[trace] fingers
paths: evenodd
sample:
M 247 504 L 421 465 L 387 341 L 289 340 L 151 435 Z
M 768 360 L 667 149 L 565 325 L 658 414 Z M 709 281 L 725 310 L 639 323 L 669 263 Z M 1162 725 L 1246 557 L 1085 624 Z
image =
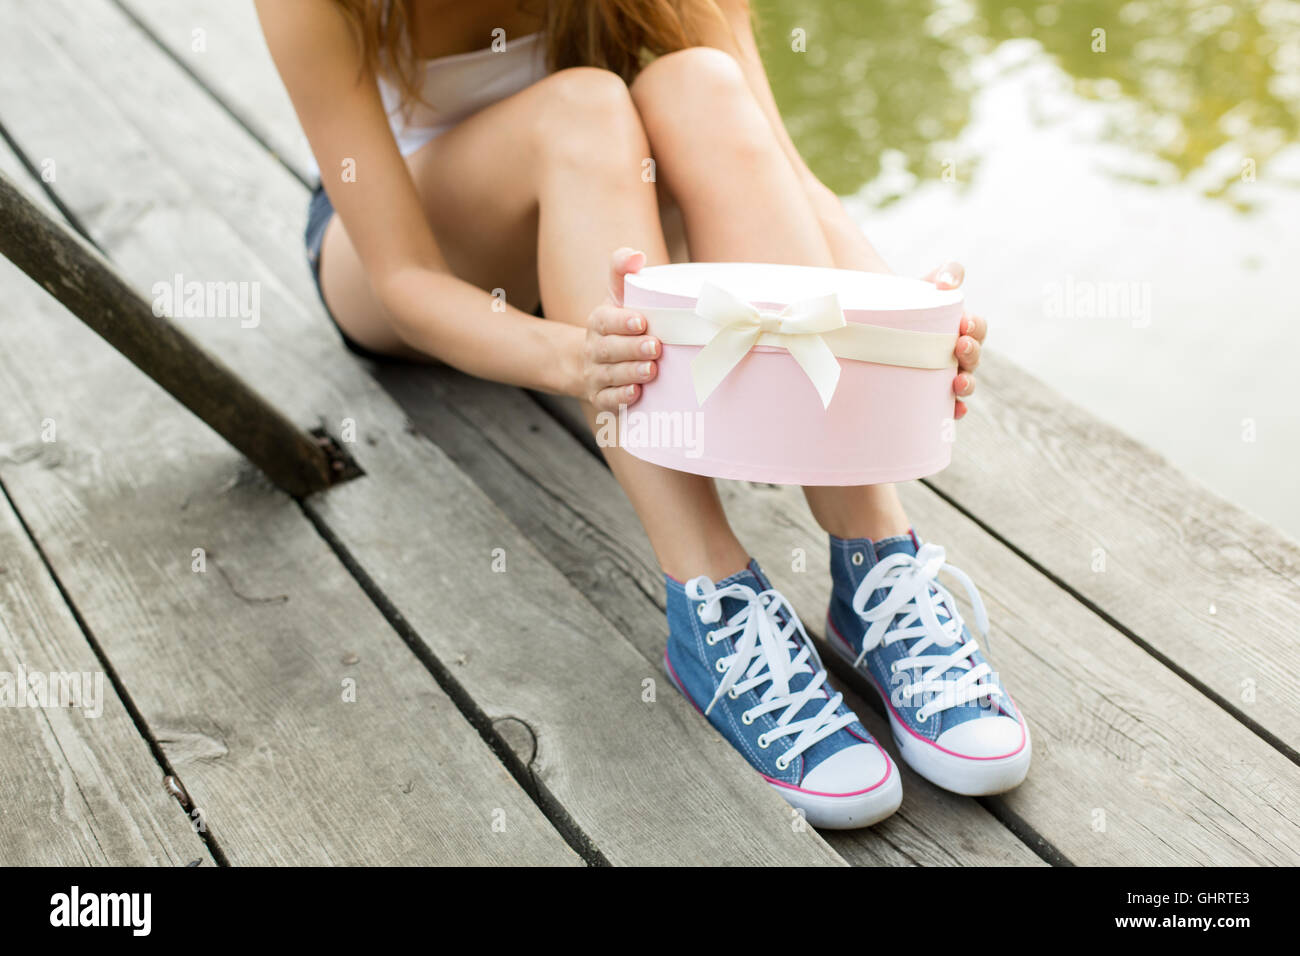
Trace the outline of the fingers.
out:
M 628 406 L 634 404 L 640 395 L 640 385 L 633 384 L 624 386 L 605 388 L 596 393 L 592 399 L 593 406 L 599 411 L 618 412 L 621 406 Z
M 624 300 L 624 276 L 628 274 L 634 274 L 642 268 L 645 262 L 645 254 L 625 246 L 614 252 L 611 259 L 611 266 L 609 284 L 609 294 L 612 301 L 620 306 Z
M 965 402 L 958 399 L 955 403 L 954 420 L 960 420 L 968 413 L 968 407 Z
M 590 314 L 588 321 L 589 330 L 599 335 L 638 335 L 646 330 L 647 324 L 644 316 L 635 311 L 614 305 L 601 305 Z
M 978 366 L 980 359 L 981 343 L 971 336 L 964 335 L 959 338 L 955 348 L 955 354 L 957 358 L 960 370 L 964 372 L 971 372 Z
M 656 377 L 657 363 L 650 361 L 627 361 L 603 364 L 596 367 L 593 373 L 595 389 L 600 390 L 608 388 L 650 382 Z
M 607 303 L 592 311 L 588 319 L 588 331 L 585 344 L 584 371 L 586 394 L 597 409 L 603 411 L 617 411 L 620 406 L 633 404 L 640 396 L 641 385 L 654 380 L 657 374 L 657 362 L 662 350 L 661 343 L 654 337 L 645 333 L 648 327 L 645 317 L 636 311 Z M 616 255 L 612 273 L 621 280 L 621 276 L 636 271 L 644 257 L 629 250 L 619 250 L 631 254 L 621 259 Z M 629 266 L 624 273 L 617 271 L 624 266 Z
M 954 377 L 953 386 L 953 392 L 959 398 L 967 398 L 974 392 L 974 380 L 973 376 L 965 372 L 961 372 Z
M 593 338 L 590 344 L 590 358 L 593 364 L 605 365 L 659 358 L 659 341 L 651 336 L 598 336 Z
M 959 335 L 969 335 L 982 344 L 986 337 L 988 328 L 986 320 L 982 317 L 964 314 L 960 322 Z
M 933 282 L 939 289 L 957 289 L 964 280 L 964 267 L 958 262 L 948 262 L 936 268 L 925 277 L 926 281 Z

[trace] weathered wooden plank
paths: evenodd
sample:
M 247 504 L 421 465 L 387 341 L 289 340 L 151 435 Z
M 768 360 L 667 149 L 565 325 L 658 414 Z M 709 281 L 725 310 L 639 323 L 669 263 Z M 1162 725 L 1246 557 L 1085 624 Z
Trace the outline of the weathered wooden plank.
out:
M 576 863 L 580 862 L 361 592 L 292 501 L 270 487 L 223 443 L 5 261 L 0 266 L 6 309 L 0 332 L 0 473 L 60 576 L 227 860 L 234 863 L 489 862 Z M 120 845 L 133 827 L 157 829 L 156 803 L 187 832 L 184 812 L 161 788 L 162 775 L 132 727 L 115 696 L 101 726 L 121 739 L 84 754 L 63 718 L 51 711 L 50 724 L 79 775 L 60 782 L 79 784 L 111 839 Z M 5 801 L 5 829 L 40 835 L 43 818 L 58 821 L 40 799 L 67 794 L 34 786 L 35 773 L 3 774 L 28 796 Z M 32 633 L 16 635 L 29 667 L 68 644 L 67 623 L 29 592 L 17 590 L 40 613 Z M 103 760 L 127 774 L 126 807 L 105 806 Z M 17 581 L 40 582 L 29 560 Z M 356 702 L 344 703 L 345 681 L 356 681 Z M 17 163 L 0 149 L 0 168 L 10 173 Z M 79 660 L 97 663 L 81 635 Z M 138 807 L 141 786 L 158 799 Z M 141 747 L 151 768 L 139 780 Z M 48 852 L 67 851 L 53 840 Z
M 946 545 L 950 561 L 974 576 L 995 626 L 991 642 L 994 660 L 1027 715 L 1034 731 L 1034 768 L 1020 789 L 988 801 L 1036 832 L 1074 863 L 1091 865 L 1192 864 L 1294 864 L 1300 861 L 1300 773 L 1289 760 L 955 509 L 918 483 L 903 486 L 904 502 L 918 529 Z M 824 534 L 800 506 L 795 489 L 727 486 L 722 493 L 738 529 L 788 586 L 788 594 L 821 631 L 828 585 Z M 796 548 L 809 555 L 808 574 L 789 571 Z M 865 693 L 865 683 L 843 667 L 838 672 Z
M 0 865 L 170 865 L 212 861 L 210 853 L 176 801 L 162 790 L 164 771 L 143 739 L 6 497 L 0 497 L 0 666 L 13 680 L 20 665 L 28 672 L 88 674 L 100 716 L 86 717 L 87 710 L 0 708 L 5 746 L 0 752 Z M 8 149 L 0 149 L 0 170 L 50 214 L 58 213 Z M 10 449 L 0 441 L 0 461 L 8 457 Z
M 636 570 L 629 571 L 627 566 L 616 557 L 610 564 L 611 571 L 606 572 L 606 566 L 602 565 L 601 570 L 589 573 L 594 576 L 587 580 L 593 580 L 595 584 L 601 584 L 601 581 L 608 576 L 611 578 L 619 578 L 619 576 L 629 576 L 630 579 L 638 581 L 638 587 L 645 589 L 649 589 L 652 593 L 658 586 L 658 581 L 656 581 L 653 575 L 648 577 L 644 567 L 638 576 Z M 773 514 L 759 510 L 759 512 L 754 512 L 754 503 L 747 497 L 744 502 L 746 511 L 759 516 L 756 520 L 763 523 L 763 526 L 754 530 L 759 532 L 759 537 L 754 540 L 761 540 L 763 529 L 770 520 L 776 520 L 777 524 L 784 522 L 789 522 L 789 516 L 782 511 Z M 608 514 L 601 514 L 601 520 L 598 522 L 593 522 L 594 527 L 601 528 L 603 531 L 595 532 L 585 531 L 586 535 L 593 536 L 593 541 L 599 543 L 599 537 L 607 533 L 606 529 L 614 527 L 620 527 L 620 525 L 611 525 L 608 521 Z M 809 552 L 814 555 L 824 548 L 822 536 L 814 532 L 810 534 L 814 539 L 813 549 Z M 944 528 L 944 540 L 949 542 L 948 531 L 948 527 L 946 527 L 952 518 L 947 512 L 939 512 L 941 522 Z M 810 591 L 810 599 L 816 601 L 824 600 L 824 588 L 820 585 Z M 1290 787 L 1290 780 L 1286 777 L 1286 773 L 1282 772 L 1281 777 Z M 999 460 L 1005 463 L 1008 458 L 1005 454 L 999 459 L 990 459 L 993 460 Z M 923 515 L 928 513 L 922 510 L 914 509 L 918 515 Z M 1145 657 L 1137 656 L 1134 661 L 1145 661 Z M 919 493 L 919 489 L 911 489 L 909 494 L 915 494 Z M 1162 679 L 1169 680 L 1171 675 L 1162 674 Z M 1067 788 L 1062 788 L 1063 795 L 1068 796 Z M 1169 857 L 1177 860 L 1177 852 Z M 967 436 L 963 432 L 963 442 L 967 441 Z M 1006 558 L 1005 553 L 997 553 L 1002 558 Z M 926 524 L 923 518 L 919 518 L 919 523 Z M 982 579 L 986 590 L 988 587 L 988 583 Z M 619 622 L 625 626 L 633 622 Z M 563 527 L 564 522 L 560 522 L 556 527 Z M 590 542 L 583 540 L 582 545 L 588 545 Z M 793 514 L 802 514 L 802 511 L 796 510 Z M 547 484 L 547 488 L 554 488 L 555 485 Z M 620 537 L 616 540 L 628 540 L 624 537 Z M 627 522 L 623 522 L 623 527 L 619 529 L 624 529 Z M 1248 751 L 1255 754 L 1255 750 L 1252 749 Z M 554 554 L 550 549 L 547 553 Z M 1044 624 L 1051 623 L 1044 620 Z M 814 594 L 819 594 L 815 597 L 811 597 Z M 1264 830 L 1269 830 L 1265 825 Z M 806 516 L 802 520 L 806 522 Z M 1218 711 L 1211 712 L 1218 714 Z M 810 528 L 811 524 L 806 526 Z
M 135 866 L 184 865 L 196 860 L 210 865 L 212 858 L 178 803 L 163 791 L 164 771 L 153 757 L 108 678 L 7 501 L 0 496 L 0 671 L 8 689 L 0 720 L 0 866 L 130 865 Z M 77 706 L 29 706 L 23 674 L 75 680 Z
M 441 431 L 434 437 L 525 533 L 584 594 L 594 595 L 600 611 L 656 666 L 662 647 L 662 583 L 638 523 L 610 476 L 587 456 L 575 455 L 572 442 L 521 393 L 451 376 L 474 387 L 473 397 L 463 391 L 435 387 L 442 377 L 428 378 L 424 371 L 391 367 L 380 370 L 381 382 L 414 399 L 406 410 L 416 417 L 431 407 L 417 396 L 437 393 L 433 404 L 443 403 L 454 416 L 459 402 L 486 402 L 472 424 L 463 418 L 443 417 L 445 424 L 461 423 L 454 437 Z M 845 856 L 857 863 L 941 862 L 982 863 L 1038 863 L 1038 859 L 976 804 L 931 791 L 925 800 L 929 815 L 909 806 L 889 827 L 895 835 L 826 835 Z M 124 0 L 124 5 L 142 20 L 255 129 L 297 130 L 296 117 L 279 92 L 279 82 L 270 63 L 244 54 L 238 83 L 218 56 L 186 53 L 185 44 L 190 16 L 159 0 Z M 210 42 L 214 37 L 213 24 L 221 23 L 220 49 L 262 50 L 255 19 L 235 4 L 200 1 L 192 19 L 206 25 Z M 584 515 L 574 515 L 550 488 L 583 488 L 591 481 L 599 482 L 602 493 L 591 496 Z M 953 822 L 968 834 L 965 854 L 953 853 L 925 833 L 941 821 Z M 531 442 L 515 447 L 533 452 L 509 461 L 492 453 L 496 440 L 515 442 L 523 427 L 540 429 Z M 304 177 L 308 169 L 285 150 L 285 158 Z M 508 434 L 497 434 L 493 424 L 505 424 Z M 646 604 L 647 595 L 659 593 L 658 603 Z M 559 466 L 558 472 L 543 471 L 551 462 Z M 267 82 L 277 88 L 274 96 L 264 87 Z
M 0 323 L 0 427 L 11 439 L 0 473 L 49 557 L 227 859 L 234 863 L 577 863 L 576 857 L 390 628 L 291 500 L 258 478 L 238 457 L 4 263 L 0 276 L 13 321 Z M 46 445 L 38 438 L 42 421 L 52 422 L 59 440 Z
M 952 561 L 974 575 L 994 623 L 994 659 L 1030 719 L 1035 735 L 1035 765 L 1026 784 L 1013 793 L 985 801 L 1000 815 L 1021 825 L 1078 864 L 1295 863 L 1300 857 L 1300 772 L 1283 756 L 921 483 L 901 485 L 906 506 L 920 532 L 944 543 Z M 828 586 L 825 535 L 812 520 L 797 489 L 724 482 L 720 484 L 733 524 L 798 608 L 810 629 L 821 637 Z M 840 680 L 872 700 L 875 693 L 848 668 L 835 666 Z M 575 412 L 564 403 L 547 402 L 558 416 L 576 424 Z M 580 513 L 586 493 L 564 503 Z M 807 571 L 794 571 L 795 558 L 806 558 Z M 824 657 L 838 666 L 838 658 L 826 650 Z M 929 786 L 918 780 L 907 793 Z
M 376 368 L 376 377 L 411 416 L 412 423 L 452 457 L 548 557 L 653 664 L 662 657 L 665 637 L 663 581 L 654 557 L 629 503 L 610 472 L 524 393 L 470 378 L 448 369 L 394 364 Z M 927 786 L 907 768 L 903 768 L 905 797 L 901 810 L 886 822 L 864 831 L 823 833 L 829 844 L 856 865 L 1041 865 L 1043 861 L 976 802 Z M 850 701 L 871 731 L 883 741 L 890 739 L 886 720 L 856 697 Z
M 150 62 L 153 46 L 103 0 L 73 4 L 61 1 L 42 6 L 40 19 L 6 22 L 0 51 L 32 61 L 24 86 L 35 82 L 41 93 L 4 110 L 8 129 L 35 152 L 61 156 L 60 192 L 124 270 L 142 286 L 173 270 L 260 281 L 264 319 L 256 330 L 217 320 L 195 323 L 194 333 L 298 420 L 356 424 L 355 454 L 368 476 L 311 499 L 307 505 L 322 528 L 448 681 L 489 722 L 512 718 L 536 739 L 530 770 L 541 797 L 612 862 L 713 862 L 843 863 L 814 832 L 791 828 L 787 806 L 673 694 L 642 702 L 642 681 L 658 674 L 434 446 L 410 434 L 400 410 L 340 347 L 315 304 L 297 243 L 306 192 L 170 62 Z M 119 54 L 88 70 L 83 62 L 93 44 L 111 43 Z M 492 571 L 494 548 L 506 555 L 507 573 Z M 79 128 L 69 129 L 65 108 L 75 102 Z
M 202 81 L 205 87 L 215 92 L 249 130 L 305 179 L 312 164 L 310 150 L 291 103 L 267 51 L 252 0 L 114 0 L 124 10 L 156 38 L 157 42 Z
M 201 349 L 122 280 L 110 264 L 58 217 L 48 213 L 0 174 L 0 252 L 162 387 L 241 451 L 285 491 L 299 497 L 327 488 L 342 472 L 342 461 L 332 464 L 322 444 L 290 422 L 214 358 Z
M 1147 448 L 1091 416 L 1004 359 L 991 355 L 981 365 L 978 410 L 960 425 L 960 449 L 949 468 L 928 483 L 1122 628 L 1216 697 L 1223 704 L 1300 762 L 1300 545 L 1256 517 L 1212 494 Z M 1299 424 L 1293 436 L 1300 448 Z
M 949 468 L 928 483 L 1158 654 L 1296 759 L 1300 746 L 1300 650 L 1300 545 L 1260 520 L 1207 491 L 1146 448 L 1069 402 L 993 351 L 981 365 L 979 408 L 960 426 L 960 449 Z M 146 23 L 276 147 L 295 170 L 306 176 L 308 151 L 288 101 L 263 50 L 249 2 L 194 0 L 186 14 L 168 0 L 119 0 Z M 206 53 L 193 53 L 191 31 L 201 22 L 217 40 Z M 259 55 L 243 59 L 237 51 L 256 49 Z

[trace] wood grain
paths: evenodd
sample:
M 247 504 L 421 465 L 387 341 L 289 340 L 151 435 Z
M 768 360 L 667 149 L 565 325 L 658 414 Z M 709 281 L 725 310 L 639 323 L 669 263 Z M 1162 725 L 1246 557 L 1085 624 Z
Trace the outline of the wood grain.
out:
M 4 263 L 0 277 L 14 319 L 0 324 L 0 427 L 7 440 L 0 475 L 169 761 L 187 789 L 218 846 L 231 863 L 577 863 L 577 858 L 401 642 L 291 500 L 265 482 L 218 439 Z M 41 443 L 38 428 L 47 419 L 57 427 L 57 442 Z M 504 833 L 494 828 L 497 813 L 508 822 Z M 355 681 L 355 703 L 344 697 Z
M 1082 411 L 1006 360 L 993 355 L 981 362 L 978 411 L 963 422 L 954 464 L 928 483 L 1150 650 L 1161 657 L 1299 763 L 1300 756 L 1300 545 L 1259 519 L 1209 492 L 1149 449 Z M 1260 476 L 1260 480 L 1292 480 L 1285 476 Z
M 524 393 L 470 378 L 445 368 L 387 365 L 375 370 L 379 380 L 410 415 L 412 423 L 451 456 L 549 558 L 654 665 L 662 656 L 665 638 L 663 578 L 631 506 L 608 470 Z M 855 865 L 1042 865 L 1042 860 L 976 802 L 927 785 L 908 769 L 903 767 L 905 800 L 898 814 L 867 830 L 822 833 L 831 846 Z M 872 733 L 887 741 L 887 722 L 855 697 L 851 702 Z
M 32 529 L 198 812 L 195 818 L 232 863 L 579 863 L 569 848 L 400 642 L 291 500 L 272 488 L 219 439 L 7 262 L 0 261 L 6 311 L 0 330 L 0 475 Z M 96 812 L 95 846 L 80 845 L 89 862 L 140 863 L 148 831 L 191 830 L 179 805 L 162 791 L 162 773 L 114 696 L 102 721 L 104 738 L 78 739 L 76 717 L 48 710 L 49 734 L 69 765 L 58 778 Z M 35 770 L 3 776 L 24 794 L 5 801 L 1 843 L 32 864 L 69 863 L 77 805 L 65 791 L 59 807 L 71 820 L 63 839 L 48 836 L 42 823 L 60 821 Z M 8 593 L 44 613 L 9 630 L 29 667 L 67 655 L 90 671 L 100 669 L 82 635 L 69 632 L 70 611 L 54 612 L 31 559 Z M 40 749 L 19 746 L 10 759 L 37 763 Z M 18 164 L 8 150 L 0 150 L 0 169 L 14 176 Z M 355 703 L 344 702 L 345 681 L 356 681 Z M 193 858 L 204 847 L 192 830 Z
M 13 689 L 20 673 L 74 675 L 80 680 L 80 706 L 19 707 L 20 692 L 0 712 L 0 808 L 0 866 L 61 865 L 176 866 L 198 861 L 211 865 L 212 858 L 179 804 L 162 789 L 164 773 L 142 738 L 8 502 L 0 496 L 0 668 Z
M 1192 688 L 1210 692 L 1218 702 L 1289 754 L 1286 742 L 1299 724 L 1293 717 L 1297 703 L 1294 635 L 1278 629 L 1296 618 L 1289 590 L 1295 579 L 1294 549 L 1276 534 L 1245 520 L 1248 541 L 1228 549 L 1227 558 L 1242 560 L 1243 577 L 1236 578 L 1220 553 L 1198 587 L 1187 587 L 1180 573 L 1180 558 L 1201 566 L 1205 555 L 1178 524 L 1208 528 L 1215 515 L 1228 514 L 1235 523 L 1243 519 L 1239 512 L 1203 493 L 1148 452 L 1070 408 L 1060 424 L 1059 399 L 1028 376 L 993 357 L 988 361 L 990 388 L 982 375 L 980 412 L 964 424 L 956 463 L 932 484 L 972 512 L 978 521 L 963 523 L 955 510 L 942 508 L 921 488 L 908 489 L 908 500 L 919 526 L 955 549 L 957 541 L 986 546 L 990 528 L 995 539 L 1004 536 L 1004 526 L 1025 532 L 1010 542 L 1055 576 L 1081 553 L 1091 562 L 1092 548 L 1071 551 L 1065 542 L 1084 540 L 1076 506 L 1080 497 L 1109 524 L 1092 515 L 1087 525 L 1111 528 L 1108 555 L 1126 554 L 1118 579 L 1087 570 L 1089 588 L 1103 580 L 1117 591 L 1116 610 L 1103 600 L 1093 607 L 1111 627 L 1095 632 L 1107 634 L 1107 650 L 1122 651 L 1125 637 L 1131 646 L 1122 655 L 1144 674 L 1155 662 L 1134 650 L 1153 649 L 1175 672 L 1156 666 L 1152 672 L 1163 683 L 1186 690 L 1176 675 L 1186 675 Z M 491 433 L 481 417 L 464 429 L 446 428 L 439 439 L 452 447 L 449 432 L 461 430 L 465 436 L 453 455 L 534 540 L 549 542 L 544 549 L 626 634 L 648 633 L 628 595 L 640 593 L 654 600 L 661 588 L 652 564 L 629 556 L 623 542 L 641 540 L 630 514 L 612 507 L 609 500 L 592 502 L 556 489 L 589 487 L 581 466 L 567 467 L 562 455 L 542 456 L 535 447 L 509 455 L 509 437 L 496 455 L 475 446 L 473 430 Z M 1166 623 L 1166 615 L 1144 612 L 1139 595 L 1152 585 L 1159 593 L 1156 605 L 1168 611 L 1178 604 L 1183 615 L 1206 588 L 1229 591 L 1244 579 L 1249 595 L 1261 577 L 1266 585 L 1261 620 L 1266 640 L 1253 639 L 1253 598 L 1239 598 L 1233 602 L 1234 626 L 1231 634 L 1195 628 L 1189 634 Z M 797 500 L 764 509 L 756 497 L 761 490 L 740 488 L 733 511 L 754 516 L 746 539 L 788 562 L 781 549 L 772 549 L 773 528 L 796 529 L 816 562 L 824 540 L 812 530 Z M 1026 569 L 1011 562 L 1016 551 L 995 548 L 984 557 L 990 566 L 976 573 L 987 594 L 996 585 L 990 578 L 1006 562 L 1013 580 Z M 1268 766 L 1286 802 L 1294 784 L 1293 770 L 1277 764 L 1253 743 L 1242 752 Z M 1148 522 L 1148 494 L 1172 507 L 1193 500 L 1197 505 L 1175 522 L 1167 517 Z M 1125 533 L 1132 519 L 1159 543 L 1159 553 L 1173 571 L 1151 570 L 1143 536 Z M 1078 625 L 1087 618 L 1067 595 L 1054 598 L 1063 609 L 1069 608 L 1067 633 L 1093 633 L 1097 624 Z M 1170 714 L 1146 714 L 1149 723 L 1169 720 L 1190 748 L 1196 741 L 1187 718 L 1177 710 Z M 213 77 L 226 100 L 239 104 L 241 115 L 258 111 L 257 103 Z M 819 583 L 809 588 L 803 603 L 815 626 L 825 588 Z M 1211 716 L 1232 741 L 1240 738 L 1221 712 L 1199 702 L 1193 709 Z M 1084 861 L 1108 858 L 1113 851 L 1075 840 L 1072 844 Z M 1076 572 L 1058 575 L 1072 592 L 1089 595 Z M 1250 708 L 1234 700 L 1246 679 L 1257 694 Z M 1091 728 L 1094 744 L 1103 752 L 1115 729 Z M 1248 545 L 1256 539 L 1270 543 L 1256 568 Z M 961 468 L 968 462 L 982 463 L 988 471 L 972 482 Z M 1117 485 L 1107 469 L 1113 459 L 1128 481 Z M 157 0 L 127 0 L 135 9 L 151 6 L 158 17 Z M 515 475 L 495 470 L 502 456 L 512 460 Z M 1243 798 L 1259 789 L 1246 771 Z M 1008 439 L 989 434 L 984 422 L 995 422 Z M 1021 808 L 1005 801 L 994 809 L 1012 815 Z M 1007 607 L 1016 606 L 1017 596 L 1001 587 Z M 284 124 L 270 109 L 264 114 L 267 124 Z M 1116 510 L 1114 488 L 1129 489 Z M 1037 618 L 1043 628 L 1056 629 L 1050 616 Z M 1065 832 L 1078 825 L 1074 819 L 1058 821 Z M 601 561 L 590 561 L 591 549 L 605 552 Z M 1157 480 L 1148 486 L 1147 469 L 1156 469 Z M 1043 509 L 1024 508 L 1024 501 L 1042 502 Z M 1227 680 L 1234 665 L 1247 674 Z M 516 412 L 496 413 L 498 420 L 508 421 Z M 1043 440 L 1048 426 L 1061 437 Z M 421 376 L 414 372 L 411 386 L 418 391 Z M 1140 613 L 1142 629 L 1128 625 Z M 1147 808 L 1138 800 L 1133 811 L 1140 815 Z M 519 498 L 530 485 L 542 490 Z M 1268 823 L 1259 828 L 1267 844 Z M 1122 725 L 1129 717 L 1116 714 L 1114 720 Z M 1067 724 L 1059 729 L 1068 736 L 1073 733 Z M 385 381 L 392 386 L 392 375 L 385 369 Z M 634 637 L 645 651 L 651 644 Z M 979 507 L 967 504 L 978 494 Z M 1096 696 L 1088 706 L 1102 707 Z M 584 506 L 592 517 L 582 519 Z M 1181 646 L 1187 641 L 1200 651 Z M 1267 846 L 1257 855 L 1268 856 Z
M 652 704 L 642 701 L 642 680 L 658 675 L 435 446 L 410 432 L 400 410 L 340 346 L 319 311 L 297 240 L 307 199 L 303 188 L 171 62 L 152 63 L 147 76 L 124 63 L 148 61 L 153 47 L 112 5 L 97 1 L 43 5 L 39 23 L 6 23 L 5 54 L 30 50 L 41 93 L 3 116 L 12 133 L 36 153 L 55 153 L 74 174 L 59 182 L 60 193 L 134 282 L 146 287 L 162 273 L 231 276 L 262 283 L 264 321 L 253 331 L 217 322 L 200 323 L 193 333 L 299 422 L 320 421 L 340 435 L 345 421 L 356 424 L 354 452 L 367 476 L 310 499 L 307 506 L 318 526 L 469 711 L 492 727 L 506 717 L 527 725 L 537 743 L 529 770 L 540 800 L 610 862 L 712 862 L 843 863 L 814 832 L 792 829 L 786 805 L 678 699 L 661 695 Z M 89 68 L 80 63 L 93 45 L 111 42 L 120 54 Z M 78 105 L 79 133 L 51 113 L 72 101 Z M 493 550 L 505 554 L 507 573 L 493 572 Z

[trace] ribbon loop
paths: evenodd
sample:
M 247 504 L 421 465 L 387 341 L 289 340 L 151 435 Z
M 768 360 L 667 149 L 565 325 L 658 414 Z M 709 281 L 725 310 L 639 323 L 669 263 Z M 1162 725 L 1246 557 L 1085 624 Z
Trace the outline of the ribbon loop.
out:
M 847 323 L 834 293 L 793 303 L 778 313 L 762 311 L 714 284 L 705 282 L 701 287 L 694 314 L 718 327 L 718 331 L 693 360 L 692 367 L 697 399 L 701 405 L 746 354 L 759 344 L 786 347 L 811 380 L 826 408 L 829 404 L 840 375 L 839 364 L 831 350 L 819 337 L 822 333 L 845 327 Z

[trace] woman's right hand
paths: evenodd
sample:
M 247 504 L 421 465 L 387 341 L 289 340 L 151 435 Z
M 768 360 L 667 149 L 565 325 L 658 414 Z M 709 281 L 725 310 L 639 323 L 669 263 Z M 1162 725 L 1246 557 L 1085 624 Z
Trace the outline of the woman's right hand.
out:
M 620 406 L 633 404 L 641 396 L 641 386 L 655 379 L 661 346 L 658 340 L 646 334 L 647 324 L 644 316 L 623 306 L 624 276 L 638 272 L 645 262 L 644 253 L 623 247 L 613 254 L 610 274 L 609 299 L 588 316 L 583 359 L 583 398 L 593 404 L 598 411 L 617 411 Z

